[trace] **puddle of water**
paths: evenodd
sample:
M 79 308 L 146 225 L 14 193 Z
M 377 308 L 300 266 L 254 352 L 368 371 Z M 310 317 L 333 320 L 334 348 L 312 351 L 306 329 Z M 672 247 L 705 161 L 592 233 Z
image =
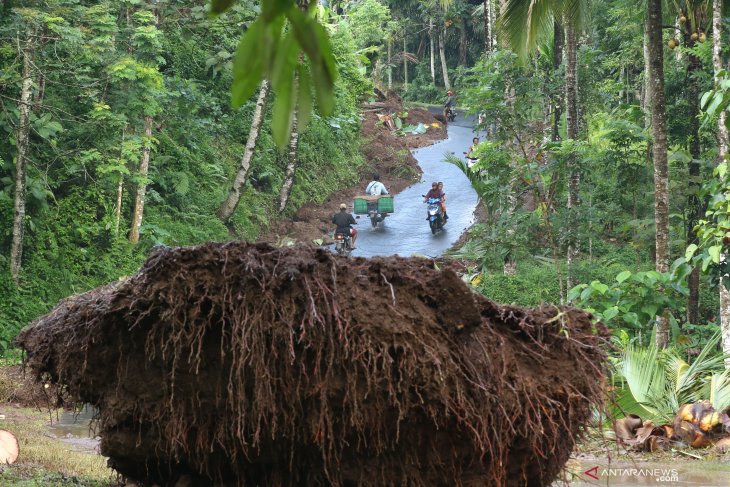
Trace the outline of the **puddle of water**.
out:
M 58 414 L 58 419 L 54 419 L 49 426 L 50 433 L 61 441 L 70 445 L 76 450 L 92 453 L 98 453 L 99 439 L 96 433 L 96 425 L 92 420 L 96 411 L 91 406 L 86 406 L 79 411 L 67 411 L 65 410 Z
M 594 487 L 598 486 L 621 487 L 669 485 L 679 486 L 710 487 L 725 487 L 730 486 L 730 465 L 701 461 L 679 461 L 675 463 L 629 462 L 616 462 L 608 463 L 603 459 L 598 461 L 578 460 L 570 460 L 567 465 L 568 477 L 575 479 L 566 484 L 557 481 L 552 487 Z

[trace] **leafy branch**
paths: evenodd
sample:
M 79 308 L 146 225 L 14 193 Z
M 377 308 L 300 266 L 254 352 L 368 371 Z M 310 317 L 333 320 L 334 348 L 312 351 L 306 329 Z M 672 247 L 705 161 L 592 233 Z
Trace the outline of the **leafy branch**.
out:
M 261 12 L 258 18 L 250 25 L 240 41 L 233 62 L 233 83 L 231 89 L 231 100 L 234 108 L 239 107 L 249 99 L 263 79 L 269 79 L 276 95 L 272 124 L 273 137 L 278 146 L 283 147 L 287 142 L 291 129 L 295 110 L 297 114 L 298 125 L 302 128 L 308 123 L 313 109 L 313 90 L 316 94 L 318 112 L 328 117 L 334 109 L 334 86 L 337 75 L 336 64 L 327 32 L 316 18 L 315 2 L 288 0 L 263 0 L 261 6 Z M 235 0 L 211 0 L 211 12 L 218 15 L 231 7 Z M 309 63 L 302 62 L 305 55 Z

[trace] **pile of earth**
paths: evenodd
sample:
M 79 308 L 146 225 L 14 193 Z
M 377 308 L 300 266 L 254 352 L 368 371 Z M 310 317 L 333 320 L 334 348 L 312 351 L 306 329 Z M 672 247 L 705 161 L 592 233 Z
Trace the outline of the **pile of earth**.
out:
M 360 180 L 356 186 L 331 194 L 323 203 L 309 203 L 300 208 L 292 218 L 274 222 L 260 241 L 281 242 L 285 239 L 308 243 L 319 240 L 329 241 L 329 235 L 333 229 L 331 222 L 332 215 L 337 212 L 341 202 L 351 205 L 354 197 L 361 194 L 374 173 L 380 174 L 381 180 L 392 194 L 397 193 L 420 179 L 421 169 L 410 150 L 430 145 L 447 137 L 446 127 L 439 122 L 434 115 L 422 108 L 414 108 L 404 109 L 402 100 L 395 95 L 388 95 L 369 105 L 377 108 L 364 108 L 362 114 L 361 136 L 363 141 L 362 151 L 366 162 L 359 170 Z M 400 136 L 380 122 L 378 115 L 406 114 L 403 124 L 417 125 L 422 124 L 428 127 L 424 134 Z
M 62 407 L 72 408 L 73 404 L 68 401 L 68 397 L 59 390 L 56 385 L 42 381 L 38 381 L 24 373 L 23 367 L 18 365 L 0 367 L 0 411 L 3 403 L 15 407 L 25 407 L 43 410 L 53 409 Z
M 148 484 L 172 485 L 182 476 L 193 476 L 195 485 L 308 486 L 548 486 L 558 475 L 602 395 L 606 357 L 601 347 L 608 332 L 588 314 L 576 309 L 550 306 L 534 309 L 500 306 L 473 292 L 451 270 L 439 271 L 430 260 L 397 258 L 351 259 L 314 247 L 275 248 L 266 244 L 233 243 L 158 249 L 135 276 L 69 299 L 22 331 L 18 339 L 33 373 L 62 387 L 72 399 L 98 407 L 101 452 L 123 476 Z

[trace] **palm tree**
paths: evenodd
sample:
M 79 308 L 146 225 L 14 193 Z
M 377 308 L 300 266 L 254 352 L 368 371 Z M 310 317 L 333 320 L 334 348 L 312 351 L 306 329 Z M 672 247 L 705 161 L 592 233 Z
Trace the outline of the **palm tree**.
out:
M 723 371 L 723 362 L 724 354 L 719 354 L 715 351 L 721 335 L 717 332 L 707 343 L 696 357 L 689 363 L 683 359 L 680 351 L 674 348 L 661 349 L 653 342 L 647 348 L 629 344 L 625 349 L 614 373 L 614 382 L 619 385 L 615 398 L 616 414 L 636 414 L 645 420 L 652 419 L 658 424 L 671 423 L 679 407 L 686 403 L 692 403 L 702 400 L 709 400 L 716 411 L 723 411 L 730 406 L 730 371 Z
M 722 58 L 722 46 L 721 42 L 722 32 L 722 14 L 723 0 L 713 0 L 713 64 L 715 75 L 715 83 L 719 83 L 719 72 L 724 69 Z M 720 301 L 720 321 L 722 332 L 722 343 L 723 349 L 728 356 L 725 362 L 726 369 L 730 369 L 730 291 L 725 286 L 723 279 L 720 279 L 719 287 Z M 724 110 L 719 114 L 718 125 L 718 160 L 724 161 L 728 153 L 728 148 L 729 138 L 726 123 L 727 114 Z M 727 254 L 723 258 L 728 259 Z
M 507 0 L 500 21 L 501 27 L 509 43 L 516 52 L 523 57 L 537 46 L 538 38 L 559 34 L 559 30 L 555 28 L 557 21 L 562 21 L 565 35 L 564 49 L 566 60 L 565 83 L 567 135 L 570 139 L 579 139 L 578 100 L 577 56 L 577 32 L 586 21 L 588 10 L 588 0 Z M 571 221 L 575 219 L 575 209 L 580 203 L 579 193 L 580 175 L 574 157 L 570 163 L 569 192 L 567 205 Z M 567 251 L 568 275 L 568 288 L 572 288 L 571 275 L 572 264 L 578 253 L 573 243 L 569 243 Z M 561 39 L 553 38 L 557 49 Z
M 668 218 L 669 200 L 666 118 L 663 60 L 662 21 L 662 0 L 647 0 L 647 38 L 646 61 L 649 66 L 649 82 L 651 97 L 650 101 L 652 121 L 652 153 L 654 165 L 655 201 L 656 257 L 655 268 L 660 273 L 669 272 L 669 225 Z M 656 337 L 656 342 L 659 347 L 663 348 L 667 346 L 669 339 L 669 327 L 668 320 L 661 318 L 657 320 Z

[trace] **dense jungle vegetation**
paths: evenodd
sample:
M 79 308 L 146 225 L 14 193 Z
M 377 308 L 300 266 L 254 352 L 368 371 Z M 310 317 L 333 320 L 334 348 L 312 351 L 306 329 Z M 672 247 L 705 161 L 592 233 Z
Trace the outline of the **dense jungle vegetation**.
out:
M 132 275 L 156 246 L 184 246 L 210 241 L 257 240 L 278 220 L 289 219 L 306 203 L 323 203 L 331 193 L 354 186 L 369 165 L 361 149 L 369 141 L 361 135 L 362 109 L 384 95 L 396 94 L 408 104 L 443 107 L 447 90 L 455 90 L 458 115 L 474 117 L 477 163 L 470 167 L 460 154 L 445 154 L 443 163 L 457 165 L 479 194 L 478 220 L 461 244 L 447 254 L 473 288 L 495 301 L 527 306 L 568 304 L 591 311 L 610 331 L 611 412 L 669 423 L 683 404 L 705 400 L 715 433 L 730 434 L 718 417 L 730 409 L 730 180 L 728 168 L 728 109 L 730 98 L 728 1 L 714 0 L 173 0 L 4 0 L 0 1 L 0 298 L 0 354 L 18 362 L 12 342 L 19 330 L 69 296 Z
M 569 302 L 593 310 L 624 340 L 649 338 L 657 327 L 660 346 L 671 342 L 687 349 L 703 346 L 730 318 L 730 302 L 719 283 L 725 274 L 726 186 L 726 21 L 722 1 L 635 2 L 623 0 L 537 2 L 514 0 L 393 1 L 381 0 L 299 2 L 302 17 L 287 13 L 292 30 L 282 29 L 285 2 L 149 0 L 94 2 L 81 0 L 3 1 L 0 26 L 0 146 L 1 294 L 2 350 L 22 326 L 65 297 L 132 273 L 154 245 L 187 245 L 211 240 L 254 239 L 274 220 L 353 182 L 361 164 L 358 105 L 377 90 L 398 92 L 406 101 L 443 104 L 446 89 L 456 90 L 458 107 L 480 117 L 479 164 L 467 173 L 481 198 L 484 216 L 454 257 L 468 261 L 470 282 L 494 300 L 529 304 Z M 300 125 L 292 114 L 295 104 L 300 111 Z M 730 350 L 730 334 L 726 331 L 723 344 Z M 245 148 L 255 128 L 252 148 Z M 297 56 L 299 44 L 308 57 Z
M 275 146 L 269 127 L 274 104 L 270 102 L 235 212 L 225 221 L 215 215 L 227 196 L 244 151 L 257 100 L 255 96 L 237 109 L 231 107 L 232 60 L 242 33 L 259 13 L 258 1 L 240 2 L 222 17 L 211 17 L 205 1 L 142 1 L 100 2 L 54 1 L 5 1 L 0 16 L 0 148 L 0 225 L 2 229 L 0 285 L 0 345 L 4 350 L 20 328 L 64 297 L 132 274 L 154 245 L 184 245 L 235 238 L 253 239 L 271 220 L 287 214 L 304 202 L 320 200 L 333 190 L 351 184 L 357 167 L 363 163 L 359 150 L 358 103 L 372 92 L 372 85 L 362 74 L 351 27 L 347 23 L 327 25 L 339 74 L 335 88 L 336 104 L 330 117 L 314 116 L 300 136 L 295 182 L 289 194 L 280 194 L 286 176 L 287 150 Z M 15 188 L 18 175 L 15 163 L 22 146 L 25 160 L 25 209 L 22 254 L 16 285 L 11 274 Z M 24 105 L 28 107 L 26 141 L 19 144 Z M 31 88 L 25 101 L 21 94 L 26 79 Z M 139 211 L 137 194 L 143 187 L 143 209 Z

